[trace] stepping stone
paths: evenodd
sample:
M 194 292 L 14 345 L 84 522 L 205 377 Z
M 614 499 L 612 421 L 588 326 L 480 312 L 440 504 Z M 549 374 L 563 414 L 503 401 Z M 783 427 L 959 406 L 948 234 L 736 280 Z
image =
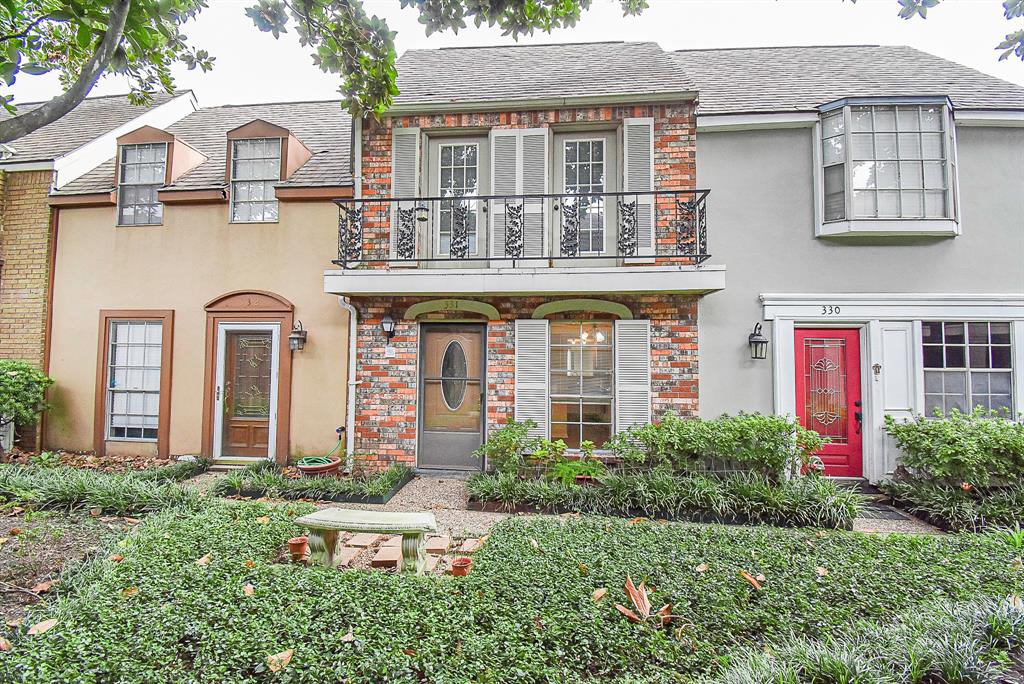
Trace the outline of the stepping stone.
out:
M 464 554 L 469 554 L 474 552 L 480 548 L 483 544 L 482 539 L 470 538 L 465 540 L 459 548 L 457 552 Z
M 402 557 L 401 548 L 393 546 L 383 546 L 378 549 L 376 554 L 371 561 L 371 567 L 378 568 L 397 568 Z
M 360 533 L 352 536 L 346 543 L 347 546 L 353 547 L 364 548 L 372 546 L 382 539 L 382 535 L 373 533 Z
M 342 547 L 340 553 L 336 556 L 338 567 L 348 567 L 357 556 L 362 552 L 362 548 L 348 547 Z
M 381 546 L 384 547 L 391 547 L 395 546 L 400 547 L 402 538 L 401 536 L 393 536 L 386 539 Z
M 448 551 L 451 545 L 451 539 L 447 536 L 431 536 L 426 541 L 426 552 L 429 554 L 443 555 Z

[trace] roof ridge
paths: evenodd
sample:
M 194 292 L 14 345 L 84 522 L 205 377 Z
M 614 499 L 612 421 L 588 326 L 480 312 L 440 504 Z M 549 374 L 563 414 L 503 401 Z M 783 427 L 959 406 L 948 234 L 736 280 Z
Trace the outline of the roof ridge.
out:
M 848 48 L 861 47 L 911 47 L 907 45 L 856 44 L 834 44 L 830 45 L 798 45 L 764 46 L 730 47 L 714 48 L 691 48 L 674 50 L 673 53 L 690 52 L 709 52 L 713 51 L 717 52 L 732 51 L 755 50 L 796 49 Z
M 208 106 L 200 106 L 196 112 L 217 109 L 269 106 L 295 104 L 323 104 L 330 103 L 341 104 L 343 100 L 335 98 L 330 99 L 317 99 L 290 101 L 262 102 L 240 103 L 232 103 Z
M 118 98 L 126 98 L 132 93 L 124 93 L 120 94 L 98 95 L 85 97 L 81 104 L 90 101 Z M 160 96 L 176 97 L 184 94 L 193 92 L 192 88 L 186 88 L 172 93 L 158 92 L 152 94 Z M 41 101 L 19 102 L 14 103 L 16 107 L 32 105 L 40 105 L 48 102 L 51 100 L 39 100 Z
M 514 48 L 549 47 L 557 47 L 587 45 L 630 44 L 648 44 L 654 41 L 635 41 L 609 40 L 607 41 L 576 41 L 560 43 L 517 43 L 510 45 L 489 45 L 467 46 L 446 46 L 438 48 L 417 48 L 408 50 L 407 52 L 429 52 L 447 50 L 499 49 Z

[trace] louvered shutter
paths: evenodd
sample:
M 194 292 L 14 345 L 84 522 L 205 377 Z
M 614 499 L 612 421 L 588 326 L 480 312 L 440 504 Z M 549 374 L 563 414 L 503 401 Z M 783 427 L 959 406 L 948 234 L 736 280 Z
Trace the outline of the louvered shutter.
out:
M 622 431 L 638 424 L 646 424 L 651 422 L 651 387 L 650 358 L 651 340 L 649 320 L 620 320 L 615 323 L 614 353 L 615 357 L 615 431 Z
M 391 214 L 390 229 L 390 258 L 398 259 L 398 209 L 412 209 L 416 203 L 410 199 L 419 195 L 420 145 L 420 128 L 394 128 L 392 134 L 392 197 L 411 200 L 391 203 L 389 209 Z M 415 261 L 397 265 L 416 266 Z M 414 222 L 414 230 L 419 231 L 419 222 Z
M 538 426 L 529 433 L 531 437 L 549 438 L 549 397 L 548 392 L 549 370 L 549 325 L 547 320 L 521 319 L 515 321 L 515 421 L 534 420 Z
M 519 151 L 519 132 L 514 129 L 491 129 L 491 182 L 493 195 L 514 195 L 519 193 Z M 490 234 L 491 246 L 490 253 L 493 258 L 503 259 L 506 255 L 506 229 L 509 219 L 505 202 L 497 198 L 490 207 Z
M 628 192 L 649 192 L 654 190 L 654 118 L 626 118 L 623 124 L 624 168 L 623 191 Z M 637 250 L 639 255 L 655 255 L 655 231 L 654 196 L 648 195 L 627 196 L 622 197 L 623 204 L 636 201 Z
M 522 194 L 544 194 L 549 192 L 549 128 L 520 130 L 520 153 L 521 161 L 520 184 Z M 525 256 L 532 257 L 546 256 L 546 237 L 550 203 L 546 200 L 534 198 L 525 202 L 524 211 L 524 234 Z M 539 261 L 533 265 L 542 265 Z

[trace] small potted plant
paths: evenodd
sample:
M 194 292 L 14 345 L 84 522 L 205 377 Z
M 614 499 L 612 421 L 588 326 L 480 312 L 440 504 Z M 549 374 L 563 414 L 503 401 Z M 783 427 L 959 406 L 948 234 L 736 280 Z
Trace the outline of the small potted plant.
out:
M 297 462 L 296 466 L 301 473 L 303 477 L 328 477 L 336 475 L 341 465 L 341 457 L 334 455 L 329 456 L 322 456 L 304 457 Z
M 457 557 L 452 562 L 451 574 L 454 576 L 461 577 L 467 576 L 471 570 L 473 562 L 471 558 L 467 557 Z
M 299 562 L 305 557 L 308 547 L 308 540 L 307 536 L 303 535 L 290 538 L 288 541 L 289 552 L 293 562 Z

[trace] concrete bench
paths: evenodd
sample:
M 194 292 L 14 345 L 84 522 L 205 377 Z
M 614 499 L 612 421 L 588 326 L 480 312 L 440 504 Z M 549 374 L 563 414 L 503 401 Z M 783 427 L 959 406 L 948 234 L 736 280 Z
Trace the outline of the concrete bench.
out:
M 425 534 L 437 532 L 436 519 L 432 513 L 409 512 L 390 512 L 333 508 L 326 508 L 296 519 L 296 524 L 310 529 L 309 540 L 310 560 L 311 564 L 334 567 L 340 557 L 340 532 L 361 532 L 402 535 L 402 560 L 400 571 L 422 573 L 426 563 Z

